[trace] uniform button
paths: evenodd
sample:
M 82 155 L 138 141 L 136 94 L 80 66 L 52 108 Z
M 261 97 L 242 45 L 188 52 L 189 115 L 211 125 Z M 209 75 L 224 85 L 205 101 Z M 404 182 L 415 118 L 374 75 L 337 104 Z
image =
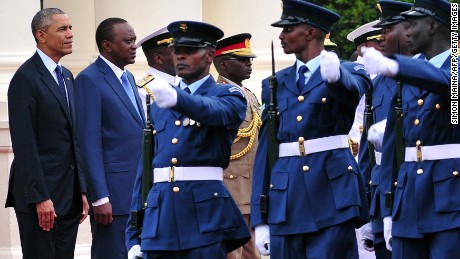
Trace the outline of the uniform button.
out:
M 181 190 L 180 189 L 179 187 L 173 187 L 173 192 L 177 193 Z
M 303 171 L 307 172 L 309 170 L 309 166 L 305 165 L 304 167 L 303 165 Z
M 197 127 L 201 127 L 201 123 L 199 122 L 196 123 Z
M 302 116 L 298 115 L 300 116 L 297 116 L 297 121 L 300 122 L 302 121 Z
M 423 173 L 423 169 L 418 169 L 417 171 L 417 175 L 418 173 L 419 175 Z
M 435 108 L 439 110 L 441 108 L 440 104 L 436 104 L 435 107 Z
M 372 181 L 369 181 L 369 185 L 372 185 Z
M 176 126 L 180 126 L 181 124 L 182 123 L 178 120 L 176 120 L 175 123 Z
M 415 119 L 414 121 L 414 125 L 417 126 L 419 123 L 420 122 L 419 119 Z
M 273 184 L 270 184 L 269 188 L 272 189 L 273 189 Z
M 175 163 L 176 165 L 178 161 L 177 158 L 172 158 L 171 161 L 171 163 L 175 165 Z
M 424 100 L 423 99 L 419 99 L 417 102 L 419 106 L 422 106 L 424 102 Z
M 216 193 L 215 191 L 214 196 L 217 197 L 218 195 L 217 191 Z
M 397 186 L 398 183 L 396 182 L 394 182 L 394 186 Z
M 172 144 L 176 144 L 178 141 L 178 139 L 177 138 L 173 138 L 172 140 Z
M 327 98 L 323 98 L 321 99 L 322 103 L 326 103 L 327 102 Z
M 229 178 L 232 179 L 235 177 L 232 175 L 230 175 Z
M 304 100 L 304 96 L 298 96 L 298 100 L 299 102 L 303 102 Z
M 350 171 L 354 168 L 352 166 L 348 166 L 348 170 Z
M 375 107 L 371 106 L 371 110 L 374 110 L 374 108 Z
M 153 130 L 152 134 L 154 135 L 158 132 L 156 130 Z
M 195 125 L 196 122 L 194 121 L 196 120 L 190 119 L 190 124 L 191 126 Z
M 304 143 L 304 138 L 303 137 L 299 137 L 298 140 L 299 143 Z
M 185 118 L 183 121 L 183 124 L 185 127 L 189 125 L 190 121 L 190 119 L 189 118 Z
M 454 171 L 453 174 L 454 176 L 458 176 L 459 172 L 458 174 L 458 171 Z
M 278 117 L 280 114 L 278 110 L 277 115 Z
M 420 146 L 421 145 L 421 141 L 419 140 L 416 141 L 416 146 Z
M 148 205 L 148 203 L 146 201 L 144 204 L 144 207 L 147 207 Z

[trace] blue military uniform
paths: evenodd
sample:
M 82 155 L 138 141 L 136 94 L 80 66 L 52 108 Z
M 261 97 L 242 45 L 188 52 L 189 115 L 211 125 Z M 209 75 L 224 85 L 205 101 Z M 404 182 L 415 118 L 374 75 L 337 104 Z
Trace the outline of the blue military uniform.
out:
M 298 63 L 276 73 L 278 86 L 276 94 L 279 117 L 279 124 L 277 139 L 280 144 L 280 155 L 273 168 L 270 181 L 268 222 L 265 222 L 261 214 L 259 197 L 262 192 L 264 175 L 267 171 L 267 109 L 270 97 L 268 79 L 262 80 L 262 99 L 264 108 L 262 114 L 263 125 L 260 132 L 259 143 L 255 161 L 251 211 L 252 226 L 269 223 L 270 231 L 270 253 L 273 258 L 283 258 L 285 252 L 280 237 L 309 233 L 320 233 L 323 229 L 342 224 L 354 224 L 356 219 L 368 219 L 368 209 L 364 192 L 364 185 L 356 162 L 349 149 L 347 135 L 353 122 L 355 109 L 362 95 L 369 89 L 371 82 L 362 65 L 344 61 L 340 66 L 340 79 L 335 83 L 326 83 L 321 76 L 319 64 L 319 56 L 306 63 L 312 73 L 305 86 L 298 88 L 296 82 Z M 339 19 L 338 15 L 321 7 L 301 1 L 284 1 L 282 20 L 271 25 L 280 27 L 288 26 L 296 19 L 297 23 L 305 22 L 326 31 L 330 30 L 330 25 Z M 357 257 L 355 232 L 351 231 L 347 237 L 337 236 L 337 240 L 347 238 L 347 256 Z M 292 151 L 299 150 L 299 144 L 305 144 L 306 155 L 296 154 L 284 155 L 283 147 L 293 145 Z M 313 246 L 315 251 L 307 251 L 308 255 L 323 255 L 326 248 L 318 244 Z M 333 138 L 331 148 L 323 151 L 315 150 L 325 147 L 327 141 Z M 321 19 L 315 19 L 309 12 L 320 14 Z M 339 249 L 335 245 L 330 255 Z M 315 143 L 310 148 L 309 143 Z M 294 249 L 296 245 L 289 247 Z
M 391 254 L 387 250 L 384 244 L 383 231 L 383 223 L 381 213 L 379 184 L 381 179 L 380 168 L 383 149 L 375 149 L 376 164 L 371 169 L 370 166 L 367 129 L 362 134 L 359 156 L 359 166 L 371 194 L 370 207 L 369 213 L 371 218 L 372 226 L 372 230 L 374 234 L 374 245 L 377 258 L 391 258 Z M 394 104 L 391 99 L 396 95 L 397 83 L 394 79 L 379 75 L 373 79 L 372 98 L 372 108 L 373 122 L 376 123 L 387 119 L 388 113 L 394 113 Z M 392 26 L 402 21 L 408 20 L 400 15 L 401 12 L 409 10 L 413 4 L 390 0 L 381 0 L 377 3 L 381 14 L 380 22 L 373 26 L 375 27 Z
M 148 194 L 142 233 L 132 228 L 127 228 L 127 249 L 139 243 L 143 252 L 158 251 L 180 251 L 222 242 L 225 251 L 230 252 L 250 240 L 250 234 L 244 219 L 221 179 L 223 170 L 229 163 L 231 145 L 245 116 L 246 108 L 246 98 L 238 87 L 224 84 L 217 86 L 213 76 L 209 75 L 190 85 L 191 95 L 177 86 L 177 104 L 169 109 L 160 109 L 154 101 L 151 107 L 151 119 L 154 125 L 154 158 L 152 162 L 155 183 Z M 170 24 L 167 29 L 173 34 L 173 46 L 215 46 L 216 39 L 224 36 L 220 29 L 208 24 L 184 21 Z M 141 167 L 139 167 L 131 210 L 141 209 Z M 208 171 L 212 173 L 219 171 L 220 180 L 204 180 Z M 200 29 L 210 37 L 206 39 L 197 34 Z M 163 179 L 165 169 L 167 177 L 171 179 Z
M 415 60 L 397 55 L 393 59 L 398 62 L 400 68 L 395 78 L 403 82 L 402 90 L 403 112 L 403 134 L 405 149 L 405 161 L 401 166 L 397 177 L 397 181 L 393 183 L 389 177 L 381 185 L 380 191 L 382 202 L 385 197 L 385 192 L 391 191 L 391 184 L 395 186 L 393 211 L 381 209 L 383 217 L 391 215 L 393 219 L 393 258 L 410 258 L 416 256 L 426 256 L 430 255 L 434 258 L 458 258 L 460 254 L 456 246 L 460 239 L 460 202 L 457 198 L 460 194 L 460 181 L 458 174 L 460 160 L 459 147 L 460 139 L 460 126 L 450 123 L 450 105 L 451 49 L 447 50 L 433 57 L 429 61 Z M 411 11 L 401 13 L 406 16 L 431 16 L 442 24 L 448 25 L 450 20 L 450 4 L 446 1 L 422 0 L 415 3 Z M 381 171 L 383 175 L 391 175 L 391 161 L 394 161 L 394 152 L 384 152 Z

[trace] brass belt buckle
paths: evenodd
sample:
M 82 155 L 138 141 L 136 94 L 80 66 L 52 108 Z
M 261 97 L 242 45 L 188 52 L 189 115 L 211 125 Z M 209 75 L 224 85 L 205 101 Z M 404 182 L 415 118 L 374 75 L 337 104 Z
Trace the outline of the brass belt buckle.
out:
M 305 156 L 307 155 L 305 151 L 304 140 L 304 138 L 303 137 L 299 137 L 298 139 L 299 147 L 300 156 Z
M 423 162 L 422 155 L 421 145 L 419 144 L 417 145 L 416 146 L 416 150 L 417 148 L 416 152 L 417 158 L 417 162 Z
M 169 170 L 169 177 L 168 182 L 174 182 L 174 172 L 175 166 L 171 166 Z

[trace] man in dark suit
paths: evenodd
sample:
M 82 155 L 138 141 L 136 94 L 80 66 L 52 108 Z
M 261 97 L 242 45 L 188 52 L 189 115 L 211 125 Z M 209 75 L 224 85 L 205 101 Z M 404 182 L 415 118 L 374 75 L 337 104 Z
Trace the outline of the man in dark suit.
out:
M 96 31 L 96 41 L 100 54 L 99 58 L 77 76 L 75 81 L 77 94 L 76 102 L 78 129 L 80 139 L 83 162 L 83 169 L 87 179 L 90 200 L 92 204 L 91 218 L 92 242 L 92 258 L 127 258 L 127 253 L 125 246 L 125 229 L 130 207 L 131 197 L 135 177 L 142 150 L 142 135 L 144 124 L 144 114 L 133 76 L 130 72 L 125 70 L 125 66 L 135 62 L 136 52 L 136 38 L 133 28 L 124 20 L 120 18 L 108 18 L 100 23 Z
M 75 128 L 75 118 L 73 76 L 69 70 L 61 66 L 60 59 L 72 52 L 73 35 L 68 17 L 62 10 L 56 8 L 42 9 L 34 16 L 31 26 L 37 46 L 37 52 L 18 69 L 11 81 L 8 92 L 9 123 L 14 156 L 11 170 L 6 207 L 14 207 L 18 222 L 23 258 L 73 258 L 78 226 L 86 217 L 89 207 L 86 198 L 86 184 L 81 170 L 77 138 Z

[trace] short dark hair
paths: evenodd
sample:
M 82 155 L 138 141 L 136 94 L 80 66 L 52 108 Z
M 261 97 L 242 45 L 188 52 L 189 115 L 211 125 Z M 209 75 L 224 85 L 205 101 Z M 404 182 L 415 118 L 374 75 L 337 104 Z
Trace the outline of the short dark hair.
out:
M 102 53 L 102 42 L 105 40 L 112 41 L 113 39 L 113 27 L 115 24 L 126 23 L 127 23 L 127 21 L 121 18 L 113 17 L 112 18 L 108 18 L 102 21 L 97 28 L 95 38 L 96 36 L 96 41 L 99 52 Z
M 46 8 L 37 12 L 33 18 L 31 23 L 31 27 L 32 33 L 36 42 L 38 43 L 38 40 L 35 35 L 38 30 L 47 31 L 49 27 L 52 23 L 52 16 L 56 14 L 65 14 L 65 12 L 60 9 L 56 8 Z

